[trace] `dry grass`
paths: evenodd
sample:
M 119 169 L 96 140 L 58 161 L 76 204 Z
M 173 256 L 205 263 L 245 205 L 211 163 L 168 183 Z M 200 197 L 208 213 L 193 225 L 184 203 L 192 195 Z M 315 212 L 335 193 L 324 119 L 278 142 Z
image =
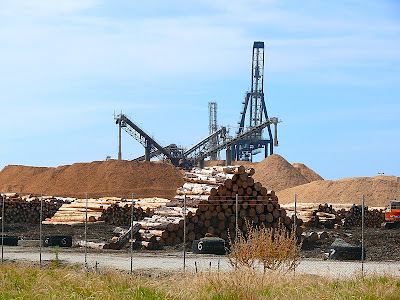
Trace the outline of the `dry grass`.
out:
M 256 270 L 261 266 L 264 272 L 268 270 L 289 271 L 294 269 L 299 264 L 299 256 L 302 245 L 297 243 L 297 239 L 295 234 L 288 232 L 287 229 L 281 226 L 275 229 L 271 228 L 262 228 L 254 226 L 246 221 L 247 232 L 245 234 L 239 231 L 237 240 L 230 237 L 231 243 L 230 253 L 228 255 L 230 264 L 236 269 L 245 268 L 249 270 Z
M 160 277 L 148 277 L 133 275 L 115 271 L 104 272 L 100 274 L 84 272 L 81 268 L 67 267 L 41 270 L 34 266 L 10 264 L 0 265 L 0 299 L 149 299 L 310 299 L 400 299 L 400 277 L 379 276 L 363 278 L 355 276 L 351 279 L 337 280 L 322 277 L 307 275 L 284 275 L 280 273 L 270 272 L 264 274 L 260 273 L 239 271 L 233 272 L 207 272 L 195 274 L 179 272 Z

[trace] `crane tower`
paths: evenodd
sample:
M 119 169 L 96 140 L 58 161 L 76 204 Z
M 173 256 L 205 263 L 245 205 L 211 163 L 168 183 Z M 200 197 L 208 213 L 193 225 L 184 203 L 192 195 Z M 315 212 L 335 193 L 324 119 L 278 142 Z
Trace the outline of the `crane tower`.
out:
M 244 105 L 239 123 L 239 128 L 237 132 L 238 135 L 249 129 L 258 126 L 268 119 L 268 115 L 265 103 L 263 87 L 264 75 L 264 42 L 257 41 L 253 43 L 252 64 L 251 91 L 246 93 L 245 99 L 243 103 Z M 268 133 L 268 138 L 264 139 L 263 136 L 263 130 L 258 131 L 244 140 L 242 140 L 232 146 L 232 160 L 240 161 L 247 160 L 252 160 L 252 156 L 262 151 L 260 149 L 264 148 L 266 158 L 268 154 L 273 154 L 274 140 L 272 134 L 270 124 L 265 128 Z M 275 146 L 277 146 L 277 139 L 275 142 Z
M 209 113 L 209 136 L 218 130 L 217 119 L 217 103 L 215 102 L 210 102 L 208 103 Z M 210 142 L 210 147 L 212 148 L 218 145 L 218 136 L 215 136 Z M 216 152 L 211 154 L 211 160 L 219 160 L 220 157 L 219 152 Z

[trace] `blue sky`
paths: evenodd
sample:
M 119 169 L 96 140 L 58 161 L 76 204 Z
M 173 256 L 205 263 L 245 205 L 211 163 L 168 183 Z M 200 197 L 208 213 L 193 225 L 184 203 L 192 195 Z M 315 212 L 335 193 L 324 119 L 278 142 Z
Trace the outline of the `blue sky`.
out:
M 107 155 L 117 158 L 118 129 L 113 120 L 113 112 L 122 110 L 165 146 L 173 142 L 188 148 L 208 134 L 208 102 L 217 101 L 219 125 L 237 126 L 245 93 L 250 88 L 252 43 L 257 40 L 265 41 L 266 53 L 264 89 L 269 116 L 278 116 L 283 121 L 279 126 L 279 147 L 274 150 L 291 162 L 305 163 L 326 179 L 362 176 L 375 176 L 379 172 L 400 177 L 400 1 L 282 1 L 267 0 L 177 1 L 25 0 L 0 0 L 0 140 L 0 169 L 9 164 L 41 166 L 54 166 L 105 159 Z M 123 159 L 131 159 L 144 153 L 142 146 L 125 133 L 123 139 Z

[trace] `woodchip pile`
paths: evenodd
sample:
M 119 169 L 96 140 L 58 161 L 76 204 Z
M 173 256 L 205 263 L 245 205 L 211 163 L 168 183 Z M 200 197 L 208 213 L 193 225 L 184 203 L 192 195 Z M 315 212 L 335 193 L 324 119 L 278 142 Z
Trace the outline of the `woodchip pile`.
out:
M 293 187 L 305 184 L 310 182 L 299 170 L 293 166 L 286 160 L 281 156 L 277 154 L 272 154 L 256 165 L 254 167 L 256 172 L 254 176 L 254 179 L 262 184 L 272 190 L 279 191 Z
M 297 202 L 312 203 L 340 203 L 345 204 L 350 202 L 361 205 L 363 194 L 365 198 L 365 205 L 372 207 L 387 207 L 390 200 L 400 197 L 400 177 L 392 176 L 379 175 L 374 177 L 362 177 L 346 178 L 338 180 L 320 180 L 276 192 L 282 204 L 290 203 L 294 201 L 294 195 L 297 194 Z
M 323 180 L 323 178 L 318 174 L 316 172 L 309 168 L 305 165 L 301 163 L 293 163 L 292 166 L 300 171 L 301 174 L 310 182 L 319 180 Z
M 41 197 L 32 196 L 22 197 L 15 193 L 9 193 L 5 194 L 4 217 L 4 221 L 7 223 L 34 223 L 38 224 L 40 220 Z M 43 201 L 42 220 L 52 217 L 63 204 L 69 202 L 69 199 L 64 199 L 52 197 L 43 197 Z M 0 216 L 2 213 L 2 199 L 0 196 Z
M 121 160 L 110 160 L 108 161 L 95 161 L 87 163 L 77 163 L 70 165 L 60 166 L 56 168 L 36 167 L 13 165 L 6 166 L 0 172 L 0 192 L 16 192 L 20 194 L 25 194 L 30 193 L 52 195 L 59 197 L 64 197 L 85 198 L 86 193 L 92 198 L 98 198 L 110 196 L 110 195 L 123 198 L 130 198 L 132 192 L 136 198 L 155 197 L 172 198 L 175 194 L 175 189 L 183 184 L 182 172 L 171 164 L 154 162 L 140 162 Z

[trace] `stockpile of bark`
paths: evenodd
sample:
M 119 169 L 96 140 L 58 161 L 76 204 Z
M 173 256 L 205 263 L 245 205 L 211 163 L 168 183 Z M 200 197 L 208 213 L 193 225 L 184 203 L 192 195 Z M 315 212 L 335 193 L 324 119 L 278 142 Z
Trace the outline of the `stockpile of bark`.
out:
M 42 204 L 42 220 L 52 217 L 63 204 L 69 202 L 69 200 L 52 197 L 44 197 L 41 205 L 41 197 L 32 196 L 22 197 L 15 193 L 5 194 L 4 209 L 4 219 L 5 223 L 39 223 L 40 219 L 40 210 Z M 2 217 L 2 199 L 0 196 L 0 214 Z

